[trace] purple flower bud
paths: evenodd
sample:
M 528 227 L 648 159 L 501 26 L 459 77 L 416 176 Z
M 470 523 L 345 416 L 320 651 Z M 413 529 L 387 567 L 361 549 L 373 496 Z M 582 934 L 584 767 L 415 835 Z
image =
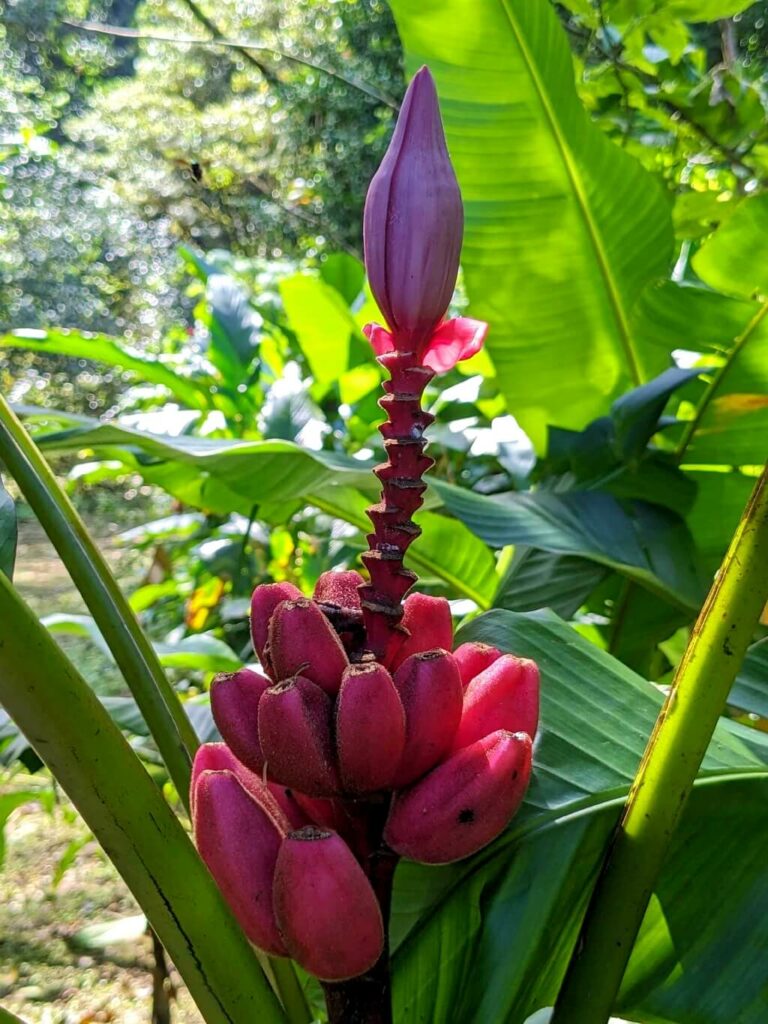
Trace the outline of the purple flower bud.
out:
M 368 190 L 364 216 L 365 261 L 371 289 L 393 335 L 396 347 L 403 352 L 425 344 L 446 313 L 455 287 L 463 233 L 463 214 L 460 190 L 448 154 L 434 82 L 428 68 L 422 67 L 412 80 L 404 98 L 390 146 Z

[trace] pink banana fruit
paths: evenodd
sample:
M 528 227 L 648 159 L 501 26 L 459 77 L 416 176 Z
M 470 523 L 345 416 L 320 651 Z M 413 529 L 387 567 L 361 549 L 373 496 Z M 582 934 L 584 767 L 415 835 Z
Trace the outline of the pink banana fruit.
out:
M 259 948 L 272 955 L 285 956 L 287 952 L 275 919 L 272 896 L 276 862 L 284 834 L 270 814 L 247 793 L 234 774 L 228 771 L 203 771 L 198 776 L 195 787 L 194 835 L 199 852 L 248 938 Z
M 214 720 L 222 737 L 238 759 L 254 772 L 261 773 L 263 766 L 263 756 L 258 735 L 258 708 L 262 695 L 272 683 L 266 676 L 258 672 L 244 668 L 232 673 L 216 675 L 211 686 L 211 708 Z
M 326 981 L 341 981 L 364 973 L 374 965 L 382 953 L 384 941 L 382 914 L 371 885 L 346 843 L 336 833 L 309 826 L 291 833 L 283 840 L 277 858 L 273 888 L 275 917 L 286 947 L 293 958 L 310 973 Z
M 259 736 L 268 774 L 271 780 L 311 796 L 331 796 L 340 791 L 340 785 L 335 763 L 332 739 L 333 701 L 321 688 L 301 675 L 278 683 L 265 692 L 259 704 L 258 724 Z
M 384 667 L 376 663 L 362 663 L 349 666 L 344 673 L 336 705 L 336 738 L 339 767 L 343 784 L 346 790 L 353 793 L 365 793 L 388 788 L 400 763 L 404 751 L 406 726 L 403 706 L 390 674 Z
M 404 707 L 406 719 L 406 735 L 403 755 L 393 780 L 393 788 L 402 788 L 431 769 L 450 751 L 461 716 L 463 692 L 458 670 L 452 656 L 444 650 L 432 650 L 409 657 L 394 674 L 394 683 Z
M 251 603 L 251 635 L 254 648 L 265 671 L 272 676 L 272 671 L 268 648 L 268 640 L 269 624 L 273 613 L 277 606 L 284 601 L 301 598 L 301 592 L 297 587 L 287 581 L 278 583 L 264 584 L 256 587 L 253 593 Z
M 537 732 L 539 712 L 539 671 L 535 662 L 510 655 L 504 655 L 496 660 L 486 669 L 472 679 L 465 691 L 462 715 L 454 740 L 453 749 L 465 747 L 494 731 L 501 729 L 511 732 L 525 732 L 533 739 Z
M 269 629 L 269 655 L 275 676 L 279 680 L 284 680 L 300 674 L 334 696 L 339 690 L 342 675 L 349 662 L 342 643 L 328 620 L 318 606 L 308 599 L 301 599 L 280 603 L 272 614 Z
M 466 688 L 473 678 L 488 668 L 491 664 L 502 656 L 502 652 L 496 648 L 479 642 L 469 642 L 459 646 L 452 653 L 459 669 L 463 686 Z
M 411 655 L 435 649 L 451 650 L 453 643 L 453 628 L 449 602 L 444 598 L 421 594 L 417 592 L 408 596 L 403 603 L 403 617 L 400 624 L 409 633 L 400 644 L 395 641 L 394 650 L 390 650 L 387 663 L 393 672 Z
M 489 843 L 503 831 L 522 801 L 529 781 L 531 769 L 531 738 L 526 734 L 499 730 L 454 754 L 418 782 L 395 796 L 384 832 L 385 842 L 399 854 L 414 861 L 431 864 L 449 863 L 469 856 Z

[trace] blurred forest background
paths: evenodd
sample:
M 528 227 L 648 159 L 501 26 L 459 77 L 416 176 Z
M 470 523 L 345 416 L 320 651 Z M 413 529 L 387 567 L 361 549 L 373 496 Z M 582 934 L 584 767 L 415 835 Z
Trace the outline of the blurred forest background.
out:
M 203 737 L 211 733 L 205 688 L 212 675 L 247 661 L 247 599 L 254 582 L 290 578 L 309 593 L 318 574 L 334 565 L 354 565 L 362 546 L 367 467 L 379 448 L 378 372 L 359 329 L 376 312 L 363 284 L 361 224 L 366 187 L 384 152 L 404 86 L 402 47 L 386 0 L 0 0 L 0 389 L 39 437 L 49 433 L 56 468 L 101 543 Z M 766 408 L 739 404 L 768 366 L 754 358 L 734 400 L 733 450 L 693 457 L 719 473 L 685 473 L 679 466 L 694 431 L 661 453 L 650 444 L 665 402 L 676 389 L 674 412 L 698 427 L 716 389 L 684 377 L 652 396 L 647 421 L 619 455 L 600 448 L 617 389 L 593 387 L 588 415 L 573 414 L 565 425 L 585 434 L 543 457 L 544 422 L 535 447 L 518 426 L 497 381 L 492 348 L 446 379 L 446 391 L 427 395 L 437 419 L 430 435 L 437 479 L 460 486 L 437 492 L 454 518 L 427 511 L 417 566 L 426 589 L 452 597 L 456 615 L 491 606 L 524 611 L 549 605 L 588 638 L 649 678 L 668 683 L 704 591 L 751 487 Z M 553 6 L 571 49 L 577 95 L 600 130 L 640 161 L 662 187 L 674 225 L 674 260 L 646 274 L 696 286 L 695 298 L 724 300 L 694 307 L 707 324 L 685 366 L 707 352 L 716 378 L 719 359 L 735 361 L 747 302 L 766 294 L 746 294 L 695 256 L 745 202 L 754 204 L 738 224 L 734 280 L 759 244 L 768 174 L 768 2 L 709 0 L 568 0 Z M 59 798 L 27 744 L 0 712 L 0 761 L 14 772 L 13 784 L 0 792 L 0 868 L 3 862 L 2 828 L 14 811 L 13 831 L 0 881 L 0 991 L 31 1022 L 144 1021 L 151 991 L 161 1014 L 168 980 L 133 902 L 75 814 Z M 61 564 L 23 502 L 15 582 L 78 665 L 151 766 L 159 760 L 119 674 Z M 487 506 L 462 500 L 459 488 L 478 496 L 576 491 L 586 528 L 551 551 L 482 522 Z M 278 499 L 278 471 L 230 458 L 232 441 L 294 440 L 326 461 L 296 462 L 296 480 L 319 479 Z M 639 570 L 622 548 L 627 509 L 596 503 L 607 494 L 654 503 L 650 530 L 660 542 Z M 695 491 L 727 477 L 722 519 L 693 504 Z M 200 1020 L 182 993 L 176 1020 Z M 684 311 L 661 343 L 675 349 Z M 458 562 L 452 575 L 441 564 L 448 549 Z M 530 390 L 554 375 L 546 364 Z M 567 110 L 572 82 L 559 86 Z M 703 560 L 693 573 L 693 539 Z

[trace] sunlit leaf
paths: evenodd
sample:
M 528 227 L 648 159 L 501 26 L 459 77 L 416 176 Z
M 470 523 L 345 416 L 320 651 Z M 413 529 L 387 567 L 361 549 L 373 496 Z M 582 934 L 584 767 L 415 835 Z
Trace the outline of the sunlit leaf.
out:
M 410 71 L 427 62 L 436 77 L 448 142 L 464 197 L 466 226 L 462 261 L 472 314 L 493 324 L 487 342 L 509 408 L 540 448 L 548 424 L 579 428 L 605 411 L 609 402 L 631 386 L 647 381 L 670 365 L 669 353 L 640 344 L 631 324 L 631 310 L 644 285 L 666 270 L 672 253 L 671 212 L 660 187 L 634 159 L 608 140 L 583 109 L 575 91 L 573 64 L 565 33 L 547 0 L 429 0 L 416 4 L 406 0 L 392 3 Z

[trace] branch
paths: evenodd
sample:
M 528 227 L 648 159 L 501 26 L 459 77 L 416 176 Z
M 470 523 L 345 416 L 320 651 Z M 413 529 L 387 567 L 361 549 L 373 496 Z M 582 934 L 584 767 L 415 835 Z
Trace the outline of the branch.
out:
M 666 96 L 655 96 L 645 93 L 651 107 L 662 108 L 669 114 L 677 117 L 694 131 L 712 147 L 720 152 L 734 166 L 739 168 L 752 177 L 760 178 L 760 171 L 743 160 L 745 153 L 741 153 L 719 140 L 703 125 L 699 122 L 680 104 Z M 588 47 L 593 45 L 601 57 L 612 65 L 626 102 L 628 98 L 627 86 L 619 74 L 622 70 L 633 75 L 646 85 L 658 86 L 658 81 L 650 74 L 622 60 L 614 46 L 610 52 L 596 41 L 593 34 L 570 22 L 567 30 L 574 36 L 586 41 Z
M 210 32 L 214 40 L 221 40 L 225 38 L 223 32 L 208 17 L 201 9 L 194 0 L 182 0 L 194 18 Z M 241 46 L 236 48 L 246 62 L 257 69 L 271 86 L 280 86 L 280 81 L 272 70 L 262 63 L 251 53 L 249 49 Z
M 233 49 L 244 55 L 255 52 L 267 53 L 278 57 L 285 61 L 307 67 L 336 80 L 395 110 L 400 109 L 397 101 L 364 82 L 342 74 L 311 60 L 288 53 L 277 48 L 245 40 L 232 40 L 220 36 L 209 40 L 188 36 L 181 37 L 160 32 L 149 33 L 113 25 L 68 19 L 62 19 L 62 23 L 76 30 L 115 37 L 160 42 L 176 45 L 211 47 Z

